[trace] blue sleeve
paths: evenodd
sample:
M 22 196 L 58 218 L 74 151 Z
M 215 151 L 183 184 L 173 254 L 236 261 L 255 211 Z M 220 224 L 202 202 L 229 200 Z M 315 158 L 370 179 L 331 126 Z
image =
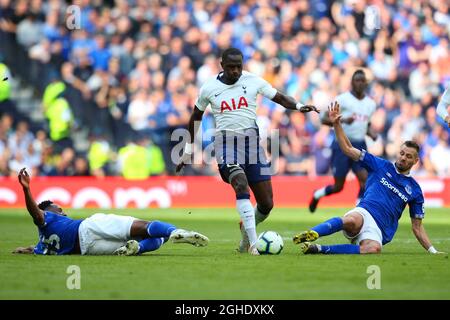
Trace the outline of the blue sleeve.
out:
M 361 151 L 361 155 L 359 160 L 364 168 L 365 168 L 369 171 L 374 171 L 382 167 L 386 164 L 387 161 L 381 158 L 374 156 L 365 150 L 363 148 Z
M 35 254 L 41 255 L 46 254 L 44 253 L 46 248 L 45 247 L 41 241 L 40 240 L 36 246 L 35 245 L 33 252 L 34 250 L 34 254 Z
M 422 219 L 424 218 L 425 211 L 424 208 L 424 199 L 423 194 L 420 189 L 420 192 L 418 196 L 412 200 L 409 204 L 409 210 L 410 216 L 411 218 Z

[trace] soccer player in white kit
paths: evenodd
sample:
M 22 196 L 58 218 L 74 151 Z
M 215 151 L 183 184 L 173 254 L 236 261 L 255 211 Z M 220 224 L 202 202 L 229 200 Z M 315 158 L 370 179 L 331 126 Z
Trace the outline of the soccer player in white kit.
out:
M 365 141 L 366 134 L 376 140 L 376 134 L 370 131 L 370 119 L 376 108 L 376 102 L 366 95 L 365 91 L 367 87 L 367 80 L 363 70 L 357 69 L 352 76 L 351 87 L 351 92 L 346 92 L 338 96 L 336 100 L 341 107 L 343 128 L 346 135 L 354 146 L 359 149 L 367 149 Z M 342 152 L 336 140 L 333 141 L 332 148 L 332 171 L 334 179 L 334 185 L 329 185 L 315 191 L 309 205 L 309 209 L 312 214 L 316 210 L 319 200 L 325 196 L 340 192 L 343 188 L 347 174 L 351 168 L 357 177 L 359 182 L 360 188 L 358 196 L 358 200 L 363 196 L 368 173 L 357 161 L 353 161 Z M 328 116 L 328 112 L 326 112 L 322 120 L 322 124 L 333 126 Z
M 448 109 L 450 105 L 450 85 L 444 92 L 439 103 L 438 104 L 437 109 L 437 113 L 447 124 L 450 129 L 450 112 Z
M 262 78 L 251 73 L 243 71 L 243 56 L 240 50 L 233 48 L 229 48 L 222 53 L 221 60 L 223 71 L 202 86 L 192 114 L 189 123 L 190 142 L 185 145 L 184 153 L 176 169 L 178 173 L 186 163 L 190 161 L 193 150 L 193 144 L 195 133 L 195 121 L 201 121 L 205 109 L 210 105 L 216 124 L 216 131 L 214 143 L 216 157 L 222 179 L 233 187 L 236 195 L 236 206 L 241 218 L 241 227 L 242 239 L 239 246 L 239 252 L 247 252 L 253 255 L 259 254 L 254 245 L 257 239 L 256 225 L 267 218 L 273 206 L 273 197 L 269 164 L 265 156 L 264 150 L 259 146 L 259 134 L 256 122 L 256 96 L 261 94 L 288 109 L 297 110 L 303 113 L 312 111 L 319 112 L 314 106 L 301 104 L 293 98 L 278 91 Z M 250 201 L 250 188 L 254 194 L 257 204 L 254 209 Z

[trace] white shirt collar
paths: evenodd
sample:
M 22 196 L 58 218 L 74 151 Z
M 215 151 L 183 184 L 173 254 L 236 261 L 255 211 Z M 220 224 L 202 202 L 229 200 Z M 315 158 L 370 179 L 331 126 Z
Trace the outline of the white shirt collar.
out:
M 396 166 L 395 163 L 396 162 L 391 163 L 393 164 L 395 171 L 399 174 L 403 175 L 407 177 L 412 177 L 411 172 L 408 173 L 410 174 L 405 175 L 407 174 L 403 174 L 398 171 Z

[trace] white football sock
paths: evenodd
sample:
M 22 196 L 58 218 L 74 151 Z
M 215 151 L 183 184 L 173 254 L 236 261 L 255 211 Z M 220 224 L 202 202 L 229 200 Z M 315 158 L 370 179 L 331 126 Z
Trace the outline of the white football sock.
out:
M 323 187 L 323 188 L 316 190 L 314 194 L 314 197 L 316 200 L 321 198 L 322 197 L 326 195 L 326 187 Z
M 256 242 L 257 238 L 255 220 L 255 216 L 254 209 L 249 199 L 240 199 L 236 201 L 236 206 L 243 223 L 246 232 L 249 239 L 250 244 L 252 245 Z
M 255 219 L 255 224 L 256 226 L 260 223 L 264 221 L 270 215 L 268 214 L 264 214 L 259 211 L 257 205 L 254 207 Z M 242 238 L 248 240 L 247 232 L 246 232 L 245 228 L 246 227 L 242 228 L 241 229 Z

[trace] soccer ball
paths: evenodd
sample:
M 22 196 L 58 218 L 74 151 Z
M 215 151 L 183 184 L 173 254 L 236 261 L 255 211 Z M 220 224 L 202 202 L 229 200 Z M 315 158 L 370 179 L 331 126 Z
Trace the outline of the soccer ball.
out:
M 258 238 L 256 243 L 256 247 L 257 249 L 260 254 L 280 254 L 284 246 L 284 243 L 282 238 L 277 232 L 273 231 L 264 231 L 266 232 L 261 233 Z

